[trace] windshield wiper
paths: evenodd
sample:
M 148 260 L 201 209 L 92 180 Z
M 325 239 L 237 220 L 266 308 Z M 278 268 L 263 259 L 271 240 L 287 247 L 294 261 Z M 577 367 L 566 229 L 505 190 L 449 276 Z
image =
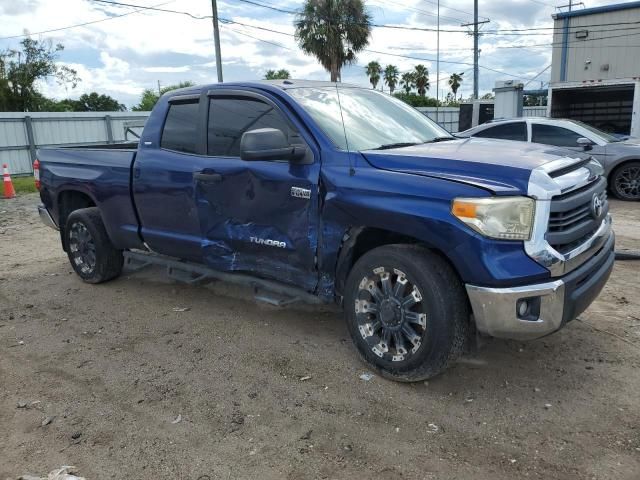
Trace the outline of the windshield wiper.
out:
M 412 142 L 400 142 L 398 143 L 384 144 L 378 147 L 373 149 L 374 150 L 382 150 L 406 147 L 418 145 L 418 143 Z
M 424 142 L 427 143 L 435 143 L 439 142 L 455 140 L 456 138 L 452 136 L 448 136 L 444 137 L 437 137 L 428 142 Z

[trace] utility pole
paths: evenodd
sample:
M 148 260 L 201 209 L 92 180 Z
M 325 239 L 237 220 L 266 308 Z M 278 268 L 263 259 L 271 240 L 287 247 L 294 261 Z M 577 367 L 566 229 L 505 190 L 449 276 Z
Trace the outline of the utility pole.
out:
M 222 64 L 221 57 L 220 41 L 218 19 L 217 4 L 217 0 L 212 0 L 212 17 L 214 38 L 215 50 L 215 56 L 217 72 L 217 78 L 219 83 L 223 82 Z
M 157 80 L 158 94 L 159 98 L 161 95 L 162 97 L 161 88 L 160 80 Z
M 585 6 L 583 2 L 576 2 L 573 0 L 569 0 L 569 3 L 565 5 L 562 5 L 555 8 L 559 10 L 563 8 L 568 8 L 569 13 L 570 12 L 572 11 L 574 6 L 582 5 L 584 8 Z
M 436 61 L 437 65 L 436 93 L 436 123 L 440 122 L 439 121 L 439 90 L 440 68 L 440 0 L 438 0 L 437 5 L 437 57 Z
M 479 29 L 479 25 L 489 23 L 490 20 L 488 19 L 481 21 L 478 20 L 478 0 L 474 0 L 474 22 L 472 23 L 463 24 L 462 26 L 465 27 L 473 26 L 474 48 L 474 71 L 473 94 L 473 99 L 478 99 L 479 93 L 479 35 L 480 37 Z

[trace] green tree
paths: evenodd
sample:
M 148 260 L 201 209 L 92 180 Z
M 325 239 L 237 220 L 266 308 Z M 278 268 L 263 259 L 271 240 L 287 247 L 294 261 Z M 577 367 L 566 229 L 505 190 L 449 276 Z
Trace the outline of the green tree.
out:
M 463 80 L 462 76 L 464 75 L 464 72 L 460 73 L 461 74 L 454 73 L 449 77 L 448 83 L 453 93 L 454 100 L 456 98 L 457 92 Z
M 20 48 L 16 50 L 11 49 L 0 52 L 0 58 L 2 58 L 2 73 L 0 80 L 0 111 L 37 111 L 41 109 L 44 98 L 39 92 L 37 86 L 39 82 L 55 79 L 59 84 L 70 85 L 73 89 L 80 80 L 75 70 L 67 66 L 58 64 L 59 53 L 65 48 L 60 44 L 53 45 L 50 41 L 36 40 L 26 37 L 20 43 Z
M 132 108 L 133 111 L 151 111 L 159 99 L 158 92 L 152 89 L 146 89 L 142 92 L 140 103 Z M 163 95 L 168 92 L 174 90 L 182 88 L 191 87 L 195 85 L 195 83 L 190 81 L 183 81 L 178 84 L 174 85 L 167 86 L 160 89 L 160 95 Z
M 387 65 L 384 71 L 384 78 L 385 82 L 389 88 L 390 92 L 392 95 L 398 83 L 399 71 L 397 67 L 393 65 Z
M 441 106 L 443 105 L 434 98 L 420 95 L 415 93 L 398 92 L 392 95 L 397 98 L 414 107 L 430 107 Z
M 113 98 L 104 94 L 99 94 L 96 92 L 92 92 L 89 94 L 84 94 L 80 96 L 79 100 L 75 101 L 75 111 L 122 111 L 126 110 L 125 105 L 121 104 Z
M 419 95 L 424 97 L 426 95 L 426 91 L 430 89 L 429 75 L 429 71 L 424 65 L 420 64 L 415 66 L 414 71 L 414 78 L 417 89 Z
M 265 75 L 263 79 L 267 80 L 288 79 L 291 78 L 290 73 L 287 69 L 281 69 L 277 71 L 273 70 L 268 70 Z
M 382 68 L 379 62 L 375 61 L 370 61 L 365 68 L 366 73 L 368 77 L 373 89 L 376 88 L 381 76 Z
M 356 54 L 367 46 L 371 32 L 371 15 L 366 11 L 363 0 L 306 0 L 301 12 L 297 15 L 294 22 L 295 30 L 295 37 L 300 47 L 305 53 L 315 56 L 320 63 L 330 74 L 331 81 L 336 82 L 341 80 L 341 70 L 343 66 L 353 64 L 356 60 Z
M 406 72 L 401 75 L 400 83 L 406 94 L 410 94 L 412 90 L 415 86 L 415 78 L 413 72 Z

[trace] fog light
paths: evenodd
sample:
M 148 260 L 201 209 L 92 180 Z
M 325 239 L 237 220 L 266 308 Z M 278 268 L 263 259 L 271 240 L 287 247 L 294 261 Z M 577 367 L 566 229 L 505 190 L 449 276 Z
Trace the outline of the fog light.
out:
M 524 318 L 528 316 L 529 310 L 530 309 L 529 302 L 526 300 L 519 300 L 517 304 L 517 309 L 518 315 L 520 318 Z

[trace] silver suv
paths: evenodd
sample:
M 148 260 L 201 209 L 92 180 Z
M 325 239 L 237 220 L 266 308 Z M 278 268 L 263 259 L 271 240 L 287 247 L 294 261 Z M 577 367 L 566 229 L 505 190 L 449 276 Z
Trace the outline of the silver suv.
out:
M 495 120 L 456 134 L 459 137 L 468 137 L 489 138 L 537 143 L 563 147 L 578 151 L 586 151 L 598 160 L 604 167 L 610 191 L 618 198 L 625 200 L 640 200 L 640 139 L 615 137 L 579 121 L 560 119 L 531 117 L 503 120 Z

